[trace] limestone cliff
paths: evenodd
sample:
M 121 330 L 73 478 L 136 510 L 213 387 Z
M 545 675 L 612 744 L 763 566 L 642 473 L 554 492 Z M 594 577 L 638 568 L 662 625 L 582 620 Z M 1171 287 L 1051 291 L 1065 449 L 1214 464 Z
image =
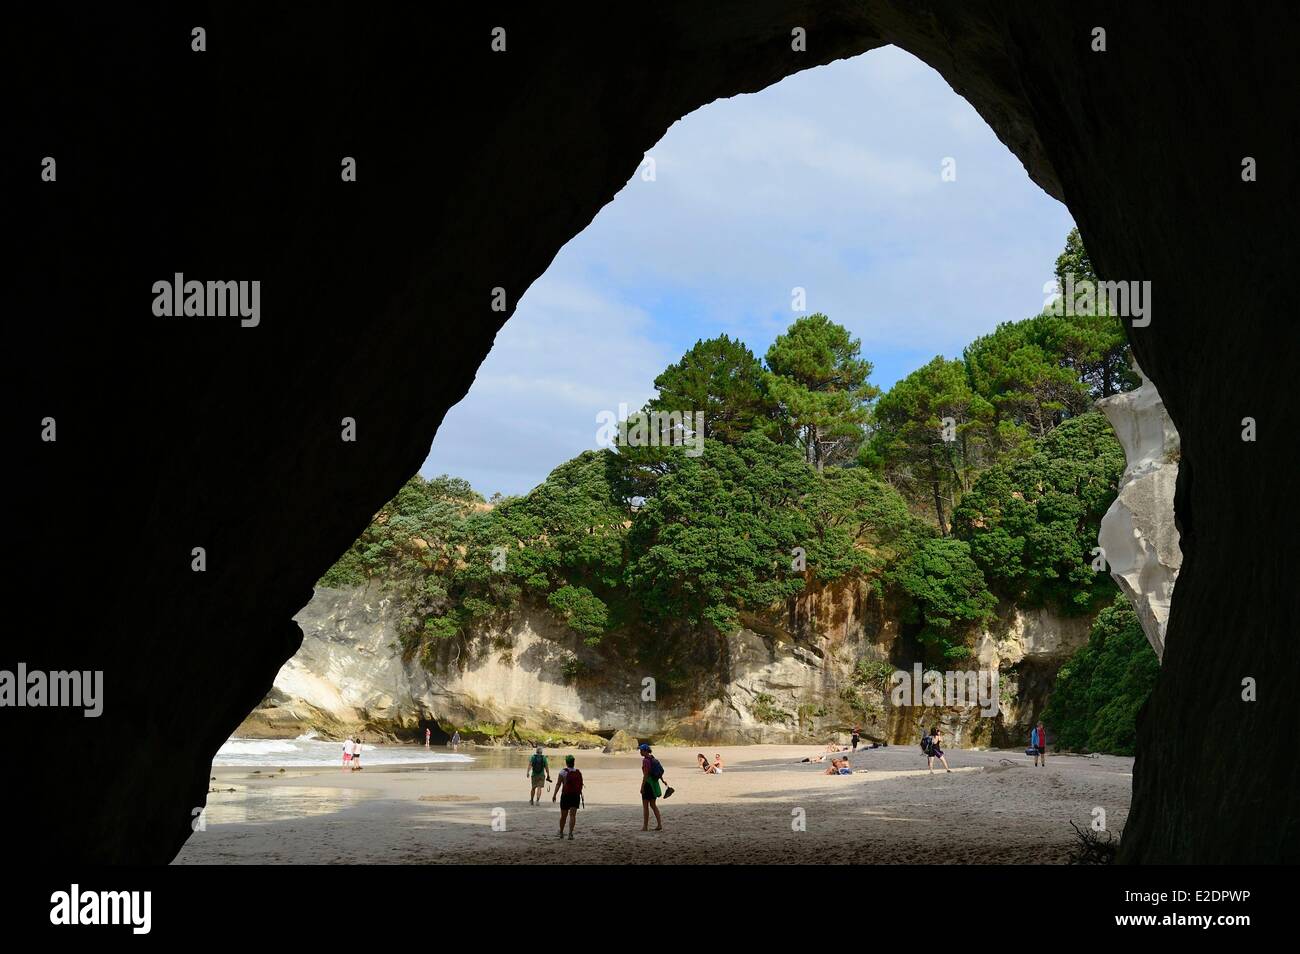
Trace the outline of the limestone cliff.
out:
M 1111 574 L 1133 604 L 1146 636 L 1158 656 L 1163 658 L 1166 629 L 1174 586 L 1183 559 L 1174 515 L 1174 499 L 1180 452 L 1180 438 L 1153 383 L 1144 376 L 1140 388 L 1099 401 L 1097 406 L 1107 415 L 1124 449 L 1128 464 L 1120 482 L 1118 496 L 1102 520 L 1098 537 Z
M 1088 618 L 1064 619 L 1046 610 L 1022 611 L 1008 606 L 978 639 L 971 666 L 998 678 L 989 693 L 996 715 L 977 706 L 893 705 L 887 683 L 890 671 L 911 671 L 920 653 L 865 584 L 849 582 L 815 590 L 795 601 L 782 621 L 747 614 L 744 628 L 721 641 L 712 663 L 690 679 L 669 681 L 606 647 L 590 648 L 541 609 L 516 611 L 509 625 L 462 643 L 448 642 L 430 666 L 403 658 L 394 627 L 400 613 L 379 585 L 321 590 L 296 618 L 305 633 L 301 650 L 280 670 L 271 693 L 237 731 L 240 735 L 285 736 L 313 730 L 330 737 L 359 731 L 374 737 L 413 738 L 429 723 L 487 736 L 513 721 L 522 729 L 565 738 L 607 736 L 619 729 L 636 736 L 722 744 L 826 741 L 860 724 L 867 739 L 910 744 L 921 723 L 941 722 L 955 745 L 1017 744 L 1041 709 L 1057 668 L 1087 639 Z

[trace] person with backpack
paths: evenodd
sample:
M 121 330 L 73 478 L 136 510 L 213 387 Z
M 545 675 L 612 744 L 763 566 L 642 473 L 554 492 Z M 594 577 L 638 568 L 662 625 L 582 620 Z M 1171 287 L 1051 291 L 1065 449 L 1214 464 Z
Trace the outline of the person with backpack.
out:
M 1040 720 L 1031 732 L 1030 743 L 1030 748 L 1034 755 L 1034 765 L 1045 767 L 1046 759 L 1046 737 L 1044 723 Z
M 551 781 L 549 773 L 549 764 L 541 746 L 538 746 L 534 754 L 530 756 L 526 773 L 531 779 L 530 797 L 529 801 L 530 805 L 540 805 L 540 800 L 545 784 Z
M 650 745 L 643 743 L 638 747 L 642 755 L 642 781 L 640 791 L 643 808 L 643 831 L 648 831 L 649 814 L 653 811 L 656 821 L 656 831 L 663 830 L 662 819 L 657 803 L 659 797 L 667 797 L 672 791 L 671 786 L 664 793 L 660 784 L 664 776 L 663 765 L 653 756 Z
M 581 772 L 575 768 L 575 757 L 568 754 L 565 758 L 566 765 L 558 774 L 552 800 L 554 804 L 558 794 L 561 812 L 559 830 L 559 837 L 563 839 L 566 816 L 568 816 L 569 830 L 568 838 L 573 841 L 573 832 L 576 821 L 576 812 L 582 803 L 583 780 Z
M 934 726 L 929 734 L 922 737 L 921 744 L 922 751 L 927 755 L 927 769 L 932 772 L 933 761 L 937 758 L 943 765 L 946 771 L 951 772 L 941 747 L 942 739 L 942 734 L 939 726 Z

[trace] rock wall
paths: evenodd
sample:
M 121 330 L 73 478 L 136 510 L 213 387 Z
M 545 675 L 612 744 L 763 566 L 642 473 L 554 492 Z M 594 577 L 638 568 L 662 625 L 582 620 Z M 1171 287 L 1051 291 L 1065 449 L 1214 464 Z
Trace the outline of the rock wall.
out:
M 1153 383 L 1143 375 L 1141 387 L 1097 402 L 1110 421 L 1124 449 L 1127 463 L 1116 499 L 1101 522 L 1099 540 L 1112 576 L 1133 604 L 1144 631 L 1157 656 L 1163 658 L 1166 631 L 1175 583 L 1183 561 L 1174 509 L 1180 450 L 1179 436 Z
M 869 740 L 910 742 L 923 721 L 944 723 L 955 745 L 1017 744 L 1041 708 L 1055 671 L 1088 638 L 1088 619 L 1063 619 L 1048 611 L 1005 608 L 994 625 L 978 636 L 975 666 L 998 677 L 995 716 L 977 706 L 895 706 L 884 686 L 854 681 L 856 664 L 862 659 L 910 672 L 918 656 L 884 608 L 867 609 L 874 598 L 863 584 L 843 583 L 813 591 L 795 601 L 788 618 L 798 623 L 797 635 L 780 623 L 754 616 L 721 647 L 719 667 L 680 685 L 668 685 L 601 648 L 591 649 L 542 609 L 516 611 L 508 628 L 483 633 L 465 644 L 448 643 L 431 667 L 403 657 L 394 626 L 401 614 L 378 582 L 363 587 L 321 588 L 296 619 L 305 634 L 301 648 L 278 672 L 272 691 L 235 734 L 284 737 L 312 730 L 327 737 L 360 732 L 376 738 L 414 739 L 430 723 L 460 728 L 515 723 L 521 730 L 562 737 L 608 735 L 620 729 L 638 737 L 722 744 L 807 742 L 821 744 L 859 724 Z M 656 679 L 654 698 L 646 698 L 645 678 Z

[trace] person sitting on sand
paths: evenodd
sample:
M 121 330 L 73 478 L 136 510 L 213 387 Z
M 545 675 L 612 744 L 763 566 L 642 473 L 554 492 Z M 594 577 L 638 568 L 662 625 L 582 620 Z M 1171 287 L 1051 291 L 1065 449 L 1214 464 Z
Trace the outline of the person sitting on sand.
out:
M 943 765 L 946 771 L 951 772 L 941 747 L 942 739 L 941 729 L 937 726 L 932 728 L 929 738 L 930 744 L 926 751 L 927 759 L 927 767 L 929 771 L 933 771 L 932 766 L 934 759 L 938 759 Z
M 568 754 L 565 758 L 566 765 L 558 774 L 552 799 L 554 803 L 558 794 L 560 798 L 560 807 L 561 811 L 559 831 L 559 837 L 563 838 L 566 815 L 568 816 L 569 826 L 568 838 L 573 841 L 573 831 L 576 820 L 576 812 L 580 806 L 582 799 L 583 781 L 581 772 L 575 768 L 575 757 Z
M 552 781 L 549 772 L 549 764 L 541 746 L 538 746 L 534 754 L 530 756 L 526 773 L 531 779 L 530 796 L 529 801 L 530 805 L 540 805 L 540 799 L 545 783 Z
M 643 808 L 643 831 L 648 831 L 649 814 L 653 811 L 656 821 L 656 831 L 663 831 L 662 818 L 656 801 L 663 794 L 659 784 L 664 774 L 661 763 L 653 757 L 651 747 L 645 743 L 641 743 L 638 748 L 642 755 L 642 779 L 640 791 Z
M 827 769 L 824 774 L 829 775 L 843 775 L 852 774 L 852 769 L 847 758 L 832 758 L 831 764 Z
M 715 774 L 717 769 L 710 763 L 704 754 L 697 754 L 697 759 L 703 772 L 706 774 Z
M 353 771 L 361 770 L 362 743 L 359 737 L 354 737 L 354 750 L 351 767 Z
M 713 765 L 715 774 L 721 774 L 723 771 L 723 761 L 720 753 L 715 753 L 715 757 Z

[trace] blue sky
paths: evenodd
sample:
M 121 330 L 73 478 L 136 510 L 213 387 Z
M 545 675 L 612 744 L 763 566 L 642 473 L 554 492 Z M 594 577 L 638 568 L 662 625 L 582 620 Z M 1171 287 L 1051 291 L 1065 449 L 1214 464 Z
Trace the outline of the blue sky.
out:
M 653 378 L 699 339 L 725 333 L 743 340 L 759 356 L 801 313 L 824 312 L 862 340 L 862 355 L 874 363 L 873 382 L 884 389 L 938 354 L 956 358 L 968 342 L 1003 322 L 1037 314 L 1072 220 L 1067 209 L 1032 183 L 1019 163 L 974 111 L 932 69 L 900 50 L 887 48 L 798 74 L 762 92 L 712 103 L 678 121 L 647 154 L 656 161 L 653 182 L 638 172 L 526 293 L 483 364 L 467 397 L 448 413 L 420 473 L 463 476 L 483 495 L 525 493 L 561 462 L 596 445 L 597 413 L 625 404 L 636 410 L 653 394 Z M 943 181 L 940 170 L 946 157 L 955 159 L 956 181 Z M 791 310 L 793 288 L 806 289 L 806 310 Z

